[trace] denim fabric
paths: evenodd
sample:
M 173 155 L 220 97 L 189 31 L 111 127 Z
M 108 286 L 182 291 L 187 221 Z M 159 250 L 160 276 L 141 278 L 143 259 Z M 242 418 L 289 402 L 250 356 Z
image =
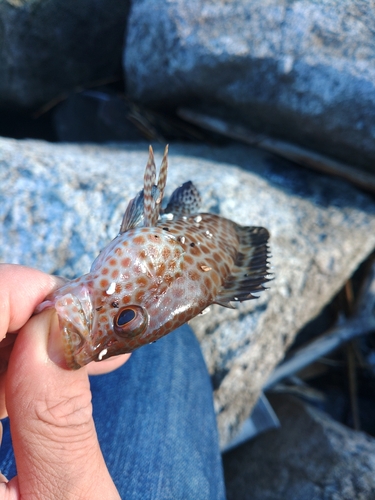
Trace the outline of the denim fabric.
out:
M 215 416 L 213 409 L 211 384 L 198 343 L 191 329 L 185 325 L 162 339 L 135 352 L 124 366 L 112 373 L 90 378 L 93 396 L 94 418 L 101 447 L 110 472 L 122 498 L 132 500 L 225 500 L 225 493 Z M 10 478 L 15 474 L 14 459 L 10 449 L 9 426 L 5 420 L 0 468 L 3 474 Z

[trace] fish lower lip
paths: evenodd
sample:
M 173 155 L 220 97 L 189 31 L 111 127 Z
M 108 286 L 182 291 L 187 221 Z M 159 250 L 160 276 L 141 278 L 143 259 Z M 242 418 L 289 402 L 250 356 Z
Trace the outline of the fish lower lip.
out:
M 103 348 L 99 350 L 98 347 L 92 347 L 89 343 L 85 341 L 77 348 L 72 351 L 72 355 L 74 362 L 78 367 L 82 367 L 88 364 L 93 361 L 100 361 L 106 358 L 108 352 L 108 348 Z

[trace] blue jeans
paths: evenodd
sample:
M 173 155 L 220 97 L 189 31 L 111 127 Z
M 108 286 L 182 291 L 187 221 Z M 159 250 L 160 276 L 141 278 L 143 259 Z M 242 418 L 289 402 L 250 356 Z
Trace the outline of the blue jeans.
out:
M 197 340 L 189 327 L 185 325 L 162 339 L 135 352 L 124 366 L 112 373 L 90 378 L 93 397 L 94 418 L 101 447 L 109 470 L 122 498 L 133 500 L 225 500 L 225 493 L 215 416 L 213 408 L 211 384 Z M 9 432 L 9 423 L 5 419 L 3 441 L 1 452 L 0 470 L 8 478 L 13 477 L 16 473 Z

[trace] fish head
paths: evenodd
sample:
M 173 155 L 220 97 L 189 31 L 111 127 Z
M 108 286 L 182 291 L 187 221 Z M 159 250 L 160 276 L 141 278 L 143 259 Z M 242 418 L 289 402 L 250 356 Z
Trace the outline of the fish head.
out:
M 54 307 L 58 315 L 63 341 L 63 349 L 67 366 L 73 369 L 83 366 L 92 361 L 100 361 L 115 355 L 131 352 L 143 345 L 153 342 L 170 331 L 164 328 L 165 324 L 174 317 L 176 310 L 172 284 L 179 284 L 183 275 L 182 269 L 184 252 L 179 242 L 160 228 L 136 228 L 123 235 L 119 235 L 102 253 L 94 263 L 89 273 L 66 284 L 52 294 L 35 312 L 39 312 L 47 307 Z
M 88 279 L 86 283 L 81 278 L 79 283 L 71 283 L 61 288 L 38 307 L 35 312 L 38 313 L 47 308 L 54 308 L 58 316 L 61 335 L 60 344 L 68 368 L 77 369 L 93 361 L 100 361 L 115 355 L 131 352 L 137 347 L 139 342 L 138 338 L 143 335 L 149 326 L 150 318 L 147 308 L 139 304 L 129 304 L 119 307 L 119 293 L 116 298 L 106 295 L 106 290 L 93 288 L 91 279 L 86 275 Z M 126 302 L 130 302 L 132 298 L 126 295 L 121 298 Z M 98 307 L 93 307 L 99 303 Z

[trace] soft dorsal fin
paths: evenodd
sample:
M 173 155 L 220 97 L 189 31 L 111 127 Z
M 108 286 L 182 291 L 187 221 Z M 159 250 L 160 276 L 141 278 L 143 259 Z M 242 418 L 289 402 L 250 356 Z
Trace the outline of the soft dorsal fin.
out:
M 264 284 L 270 280 L 268 260 L 269 254 L 268 244 L 269 234 L 268 230 L 262 227 L 244 227 L 236 225 L 236 230 L 239 240 L 239 247 L 232 271 L 223 284 L 221 289 L 214 302 L 227 307 L 233 307 L 229 302 L 243 301 L 258 297 L 252 294 L 259 292 L 265 289 Z
M 178 217 L 180 216 L 193 214 L 198 212 L 200 207 L 201 202 L 201 198 L 198 190 L 194 184 L 190 181 L 187 181 L 176 189 L 172 194 L 170 198 L 167 206 L 164 211 L 165 214 L 172 214 Z

